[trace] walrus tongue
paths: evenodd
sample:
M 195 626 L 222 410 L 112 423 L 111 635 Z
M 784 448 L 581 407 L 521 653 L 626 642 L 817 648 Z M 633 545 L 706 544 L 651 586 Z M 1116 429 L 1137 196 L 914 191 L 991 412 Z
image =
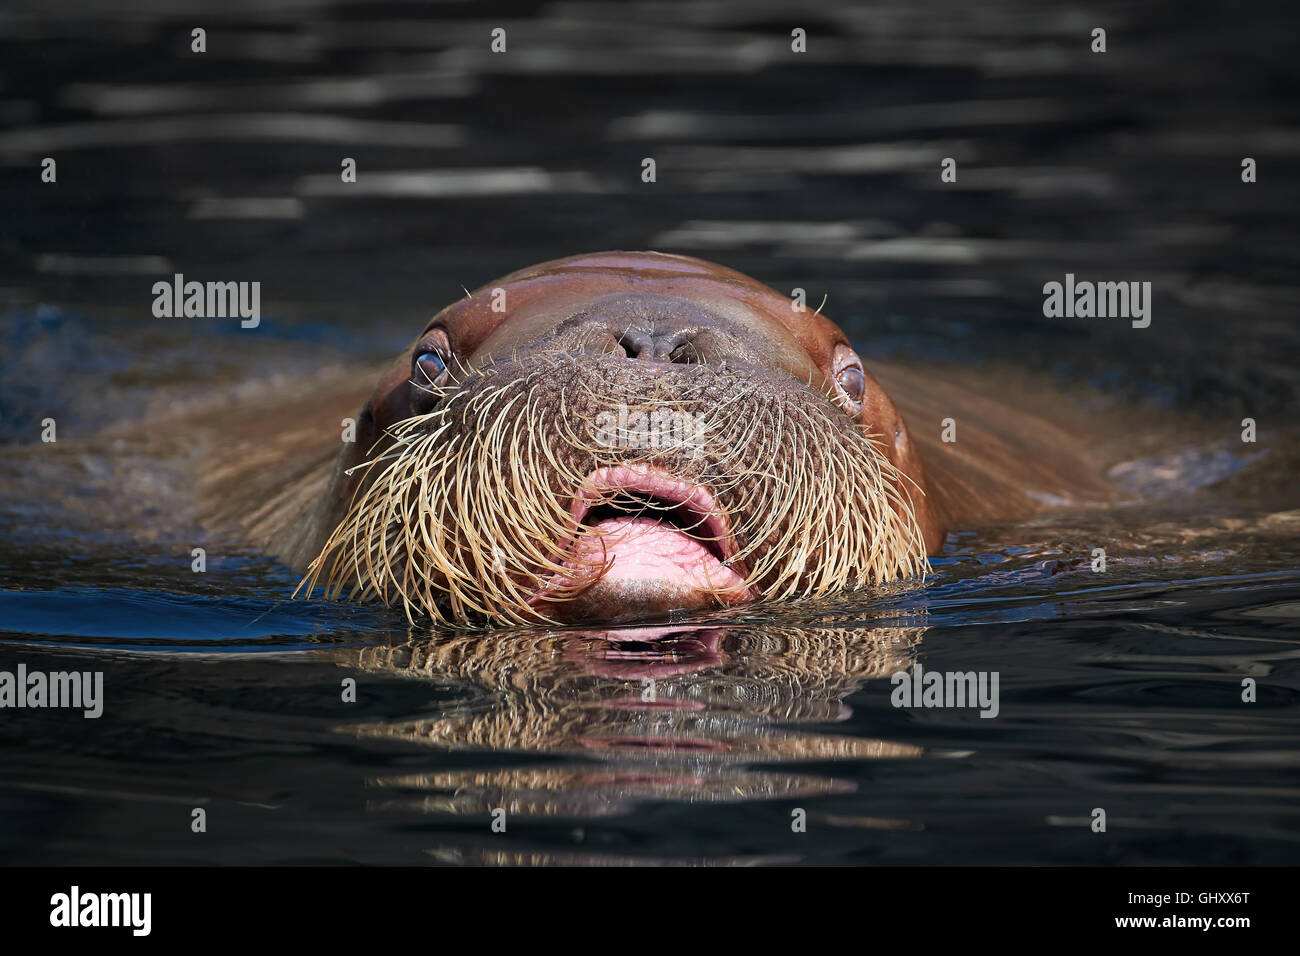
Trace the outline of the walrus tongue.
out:
M 648 516 L 628 515 L 607 518 L 598 522 L 593 529 L 594 533 L 581 536 L 570 553 L 567 565 L 574 568 L 610 566 L 603 576 L 604 582 L 611 585 L 621 582 L 656 582 L 694 590 L 706 591 L 740 587 L 744 580 L 733 569 L 723 564 L 705 543 L 669 523 Z
M 573 535 L 563 543 L 564 553 L 559 563 L 572 574 L 558 573 L 528 599 L 530 604 L 544 608 L 548 614 L 566 621 L 636 619 L 652 614 L 752 601 L 742 571 L 723 561 L 736 550 L 726 518 L 707 489 L 653 467 L 638 464 L 601 467 L 586 478 L 570 503 Z

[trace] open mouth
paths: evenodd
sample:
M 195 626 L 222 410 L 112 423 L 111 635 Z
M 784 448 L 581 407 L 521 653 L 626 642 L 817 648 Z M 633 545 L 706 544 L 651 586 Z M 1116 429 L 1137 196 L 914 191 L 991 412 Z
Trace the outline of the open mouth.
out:
M 736 566 L 737 547 L 726 517 L 706 488 L 645 465 L 619 465 L 597 469 L 585 479 L 575 496 L 570 509 L 572 533 L 562 548 L 562 566 L 573 569 L 573 575 L 555 575 L 534 601 L 554 600 L 561 592 L 586 594 L 596 588 L 603 603 L 616 605 L 620 598 L 659 610 L 697 607 L 712 603 L 727 604 L 750 600 L 742 569 Z

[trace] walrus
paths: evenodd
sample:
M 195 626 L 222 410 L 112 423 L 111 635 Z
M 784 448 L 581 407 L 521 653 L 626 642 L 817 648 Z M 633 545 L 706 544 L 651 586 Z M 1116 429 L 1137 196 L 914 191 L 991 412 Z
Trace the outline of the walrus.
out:
M 958 390 L 939 380 L 913 390 L 925 426 L 916 432 L 833 320 L 730 268 L 690 257 L 652 252 L 604 252 L 555 260 L 515 272 L 440 310 L 386 370 L 355 417 L 355 438 L 337 452 L 337 430 L 311 432 L 292 450 L 284 439 L 233 457 L 212 479 L 221 490 L 218 511 L 304 575 L 300 595 L 314 589 L 393 604 L 437 624 L 621 621 L 921 579 L 953 523 L 1028 513 L 1050 503 L 1106 500 L 1112 493 L 1081 440 L 1038 416 Z M 963 419 L 959 443 L 939 441 L 944 416 Z

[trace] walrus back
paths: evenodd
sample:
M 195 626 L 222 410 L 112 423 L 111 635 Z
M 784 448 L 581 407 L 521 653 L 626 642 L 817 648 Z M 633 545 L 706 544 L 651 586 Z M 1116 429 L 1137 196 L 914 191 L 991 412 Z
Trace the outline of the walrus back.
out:
M 1105 475 L 1108 464 L 1104 438 L 1109 423 L 1083 413 L 1045 384 L 999 378 L 996 393 L 990 386 L 993 376 L 954 369 L 922 369 L 871 362 L 870 369 L 896 403 L 921 454 L 929 494 L 945 524 L 989 523 L 1023 516 L 1048 508 L 1114 501 L 1120 494 Z

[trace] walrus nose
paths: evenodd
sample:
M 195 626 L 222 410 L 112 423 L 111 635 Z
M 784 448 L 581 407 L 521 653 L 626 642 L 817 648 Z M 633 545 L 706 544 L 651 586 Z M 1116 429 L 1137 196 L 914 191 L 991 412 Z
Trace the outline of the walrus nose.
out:
M 698 328 L 694 324 L 666 329 L 657 329 L 650 331 L 638 328 L 626 328 L 617 341 L 629 358 L 662 362 L 688 362 L 693 360 L 695 350 L 685 348 L 698 333 Z
M 810 372 L 797 357 L 801 354 L 797 343 L 776 322 L 764 322 L 760 315 L 727 313 L 707 304 L 679 296 L 639 292 L 609 294 L 592 300 L 556 323 L 549 340 L 554 347 L 569 350 L 590 350 L 626 356 L 629 360 L 682 365 L 706 365 L 716 368 L 739 364 L 788 370 L 799 379 L 807 380 Z

